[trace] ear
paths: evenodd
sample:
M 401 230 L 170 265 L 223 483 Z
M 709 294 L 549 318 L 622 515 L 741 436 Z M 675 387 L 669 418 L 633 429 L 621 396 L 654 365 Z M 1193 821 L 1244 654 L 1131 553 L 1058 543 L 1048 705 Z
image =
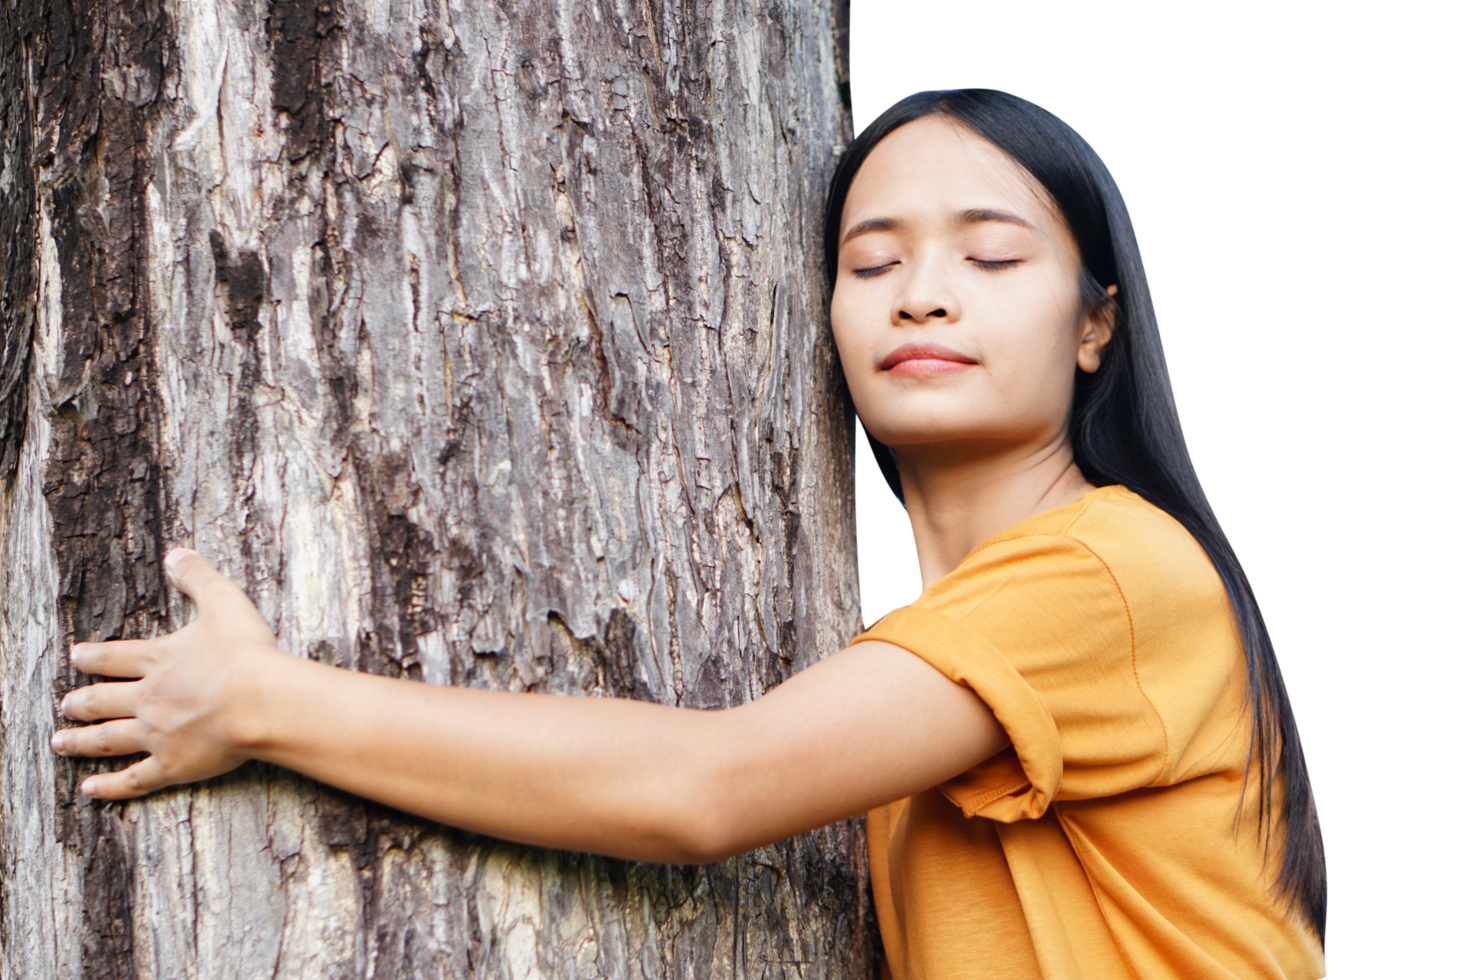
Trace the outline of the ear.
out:
M 1113 335 L 1116 321 L 1117 305 L 1113 300 L 1118 291 L 1117 285 L 1109 285 L 1106 290 L 1109 299 L 1105 302 L 1095 305 L 1084 319 L 1077 357 L 1078 367 L 1086 373 L 1095 373 L 1101 365 L 1103 355 Z

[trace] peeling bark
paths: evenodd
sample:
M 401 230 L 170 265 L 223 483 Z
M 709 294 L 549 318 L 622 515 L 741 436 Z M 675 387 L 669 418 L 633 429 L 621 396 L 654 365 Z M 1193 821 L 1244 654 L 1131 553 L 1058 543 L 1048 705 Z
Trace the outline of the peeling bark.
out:
M 844 642 L 859 629 L 850 495 L 850 422 L 825 324 L 818 223 L 834 147 L 847 139 L 842 3 L 469 4 L 453 0 L 9 0 L 0 6 L 0 233 L 5 243 L 0 320 L 0 742 L 6 789 L 0 813 L 0 977 L 868 977 L 873 943 L 859 826 L 844 823 L 714 866 L 645 865 L 515 846 L 431 825 L 264 766 L 127 805 L 81 805 L 76 788 L 93 764 L 53 759 L 46 748 L 59 692 L 76 683 L 63 654 L 72 641 L 156 634 L 182 624 L 184 607 L 164 590 L 158 558 L 174 542 L 198 547 L 247 588 L 289 651 L 329 663 L 436 684 L 636 698 L 707 709 L 744 702 Z

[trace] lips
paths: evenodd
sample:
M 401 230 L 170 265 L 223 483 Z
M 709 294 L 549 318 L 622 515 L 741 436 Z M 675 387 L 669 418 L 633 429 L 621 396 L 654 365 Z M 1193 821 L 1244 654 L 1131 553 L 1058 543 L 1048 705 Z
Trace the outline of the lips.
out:
M 957 373 L 979 362 L 974 359 L 941 345 L 925 343 L 915 343 L 901 346 L 885 357 L 879 366 L 881 370 L 904 376 L 927 377 Z

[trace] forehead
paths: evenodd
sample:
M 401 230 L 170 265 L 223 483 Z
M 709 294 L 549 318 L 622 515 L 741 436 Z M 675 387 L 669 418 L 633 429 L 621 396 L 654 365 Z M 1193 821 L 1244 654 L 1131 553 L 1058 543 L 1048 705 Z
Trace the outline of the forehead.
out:
M 961 123 L 944 117 L 930 116 L 902 125 L 879 141 L 863 162 L 850 187 L 842 212 L 842 231 L 857 222 L 878 218 L 920 219 L 945 217 L 969 209 L 989 208 L 1016 213 L 1046 235 L 1071 239 L 1049 196 L 1033 176 L 1002 151 Z

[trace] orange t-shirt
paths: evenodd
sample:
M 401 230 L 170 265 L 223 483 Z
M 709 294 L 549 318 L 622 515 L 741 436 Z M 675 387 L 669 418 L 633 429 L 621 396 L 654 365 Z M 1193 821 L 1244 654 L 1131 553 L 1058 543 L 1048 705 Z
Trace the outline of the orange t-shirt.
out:
M 1241 796 L 1250 736 L 1244 659 L 1226 593 L 1205 551 L 1175 519 L 1122 487 L 1103 487 L 1072 504 L 1035 515 L 984 543 L 911 605 L 890 614 L 855 640 L 883 640 L 905 648 L 980 696 L 1008 732 L 1013 746 L 948 783 L 870 812 L 868 830 L 873 892 L 893 980 L 1040 978 L 1047 980 L 1317 978 L 1325 974 L 1321 944 L 1305 920 L 1271 895 L 1276 863 L 1265 864 L 1254 817 L 1256 796 Z

